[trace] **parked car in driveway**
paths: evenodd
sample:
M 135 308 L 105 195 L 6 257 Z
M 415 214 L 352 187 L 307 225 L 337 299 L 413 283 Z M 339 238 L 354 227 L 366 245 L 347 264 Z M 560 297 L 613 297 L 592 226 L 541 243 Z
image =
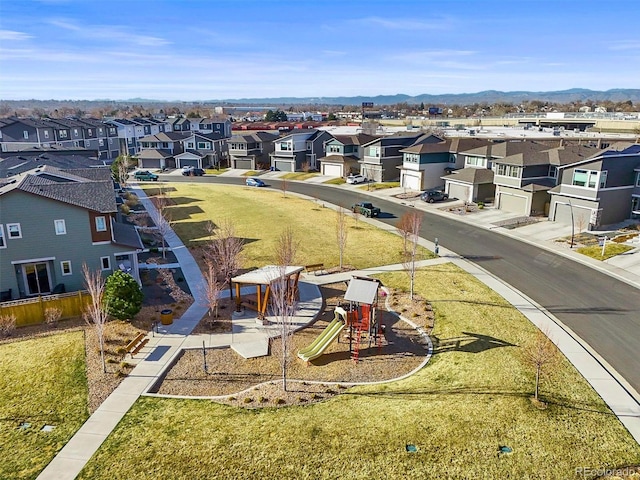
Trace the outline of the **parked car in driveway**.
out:
M 146 170 L 135 171 L 134 176 L 135 180 L 150 181 L 157 181 L 159 176 Z
M 266 186 L 266 184 L 260 179 L 252 177 L 248 177 L 245 182 L 247 186 L 262 187 Z
M 438 201 L 446 200 L 450 197 L 446 193 L 441 190 L 429 190 L 421 193 L 421 199 L 426 202 L 431 203 Z
M 190 166 L 186 167 L 182 167 L 182 175 L 185 176 L 202 176 L 206 173 L 203 169 Z
M 354 174 L 356 175 L 349 175 L 346 180 L 346 183 L 350 184 L 354 184 L 365 183 L 367 180 L 364 176 L 359 174 Z

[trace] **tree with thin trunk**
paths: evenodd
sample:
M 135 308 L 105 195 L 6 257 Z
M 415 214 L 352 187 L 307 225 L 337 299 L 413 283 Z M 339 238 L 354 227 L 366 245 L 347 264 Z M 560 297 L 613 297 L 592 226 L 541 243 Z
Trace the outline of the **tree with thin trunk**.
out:
M 551 339 L 549 330 L 538 330 L 533 340 L 526 345 L 522 351 L 522 358 L 525 364 L 535 369 L 535 384 L 534 399 L 539 402 L 539 387 L 541 379 L 550 375 L 558 365 L 560 357 L 558 349 Z
M 396 228 L 403 240 L 403 257 L 407 255 L 411 227 L 410 223 L 411 223 L 410 217 L 412 212 L 405 212 L 401 217 L 397 224 Z
M 340 206 L 338 206 L 336 220 L 336 238 L 339 250 L 339 267 L 341 271 L 343 267 L 344 254 L 346 247 L 348 238 L 347 217 L 346 211 Z
M 214 262 L 210 259 L 205 259 L 206 268 L 204 278 L 205 282 L 203 286 L 204 291 L 204 295 L 203 295 L 210 319 L 213 317 L 214 319 L 218 317 L 218 313 L 219 299 L 222 286 L 218 280 Z
M 166 258 L 166 238 L 172 231 L 171 221 L 170 200 L 161 186 L 158 195 L 153 197 L 153 201 L 155 208 L 148 212 L 151 219 L 155 225 L 156 230 L 161 237 L 163 258 Z
M 290 361 L 290 352 L 292 348 L 293 319 L 297 306 L 297 294 L 295 282 L 286 275 L 288 267 L 294 264 L 298 247 L 298 243 L 295 239 L 292 227 L 288 227 L 281 233 L 276 246 L 276 265 L 270 281 L 271 299 L 271 305 L 279 330 L 281 342 L 281 350 L 280 355 L 283 391 L 287 391 L 287 368 Z
M 89 305 L 85 309 L 83 313 L 83 317 L 86 323 L 93 326 L 99 343 L 102 367 L 105 374 L 106 370 L 104 340 L 105 328 L 108 318 L 107 308 L 104 303 L 105 281 L 100 270 L 93 271 L 83 262 L 82 270 L 85 288 L 88 292 L 90 297 Z
M 288 180 L 285 178 L 281 178 L 281 189 L 283 193 L 283 197 L 286 198 L 287 191 L 288 185 Z
M 233 299 L 233 292 L 231 279 L 236 272 L 240 269 L 242 261 L 242 253 L 244 246 L 244 239 L 236 236 L 235 225 L 231 219 L 227 218 L 220 222 L 217 226 L 210 222 L 208 228 L 211 239 L 208 246 L 205 251 L 206 258 L 210 259 L 216 267 L 216 270 L 224 280 L 229 289 L 231 299 Z
M 406 240 L 408 248 L 405 249 L 403 264 L 405 270 L 409 276 L 410 284 L 410 300 L 413 300 L 418 246 L 421 225 L 423 216 L 419 213 L 414 211 L 405 213 L 402 218 L 407 217 L 404 221 L 404 227 L 407 235 Z
M 586 228 L 588 224 L 589 215 L 583 212 L 576 215 L 575 223 L 577 228 L 578 234 L 582 233 Z
M 119 179 L 119 183 L 125 188 L 127 184 L 128 178 L 129 157 L 126 155 L 121 157 L 121 160 L 117 164 L 117 171 Z

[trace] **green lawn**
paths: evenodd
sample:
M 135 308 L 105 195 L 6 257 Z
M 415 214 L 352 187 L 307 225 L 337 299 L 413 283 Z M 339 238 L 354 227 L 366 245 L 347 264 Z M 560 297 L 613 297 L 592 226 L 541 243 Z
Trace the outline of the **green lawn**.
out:
M 297 261 L 300 265 L 323 263 L 328 267 L 339 265 L 339 252 L 336 239 L 336 211 L 323 206 L 322 202 L 313 202 L 288 194 L 284 197 L 282 191 L 249 187 L 241 187 L 201 184 L 176 184 L 170 186 L 170 197 L 177 204 L 170 208 L 174 229 L 188 246 L 198 246 L 208 239 L 206 224 L 208 220 L 215 222 L 228 218 L 234 219 L 239 235 L 246 239 L 244 268 L 260 267 L 274 262 L 274 250 L 278 237 L 286 226 L 293 225 L 299 242 Z M 399 236 L 374 228 L 361 220 L 357 221 L 348 213 L 348 237 L 343 264 L 363 268 L 386 264 L 400 263 L 402 259 L 402 241 Z M 420 249 L 420 259 L 433 258 L 432 253 L 425 249 Z M 156 190 L 150 186 L 146 189 L 151 194 Z
M 640 463 L 640 448 L 575 369 L 564 360 L 550 381 L 542 383 L 541 397 L 550 405 L 541 411 L 528 400 L 533 388 L 533 374 L 519 361 L 519 348 L 536 329 L 502 298 L 451 264 L 422 270 L 417 276 L 417 291 L 432 302 L 436 315 L 436 352 L 431 362 L 421 371 L 405 380 L 382 386 L 357 387 L 326 402 L 309 406 L 247 411 L 200 400 L 140 398 L 82 472 L 80 478 L 91 479 L 128 478 L 134 471 L 137 479 L 249 478 L 256 479 L 291 478 L 356 478 L 360 479 L 431 478 L 576 478 L 575 469 L 580 466 L 607 468 Z M 406 288 L 407 278 L 401 272 L 380 276 L 387 286 Z M 512 454 L 499 456 L 498 447 L 504 445 L 514 448 Z M 418 447 L 415 453 L 406 452 L 407 443 Z
M 633 250 L 634 247 L 627 245 L 610 242 L 606 242 L 604 256 L 602 256 L 602 246 L 591 246 L 581 247 L 576 250 L 579 253 L 598 260 L 605 260 L 624 253 L 628 251 Z
M 279 179 L 294 180 L 303 181 L 318 175 L 320 174 L 316 172 L 291 172 L 280 176 Z
M 66 443 L 88 417 L 84 338 L 82 331 L 0 345 L 0 453 L 0 479 L 21 479 L 34 478 Z M 55 429 L 47 434 L 39 430 L 45 425 L 55 425 Z M 32 424 L 29 428 L 23 430 L 18 427 L 23 421 Z

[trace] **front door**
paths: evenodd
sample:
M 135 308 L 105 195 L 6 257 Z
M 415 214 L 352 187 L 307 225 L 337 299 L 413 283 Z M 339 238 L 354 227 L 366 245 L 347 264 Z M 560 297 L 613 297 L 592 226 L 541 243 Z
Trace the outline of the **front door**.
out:
M 23 265 L 23 273 L 27 292 L 25 293 L 28 295 L 33 295 L 48 294 L 51 292 L 50 281 L 50 276 L 48 264 L 45 262 L 37 263 Z

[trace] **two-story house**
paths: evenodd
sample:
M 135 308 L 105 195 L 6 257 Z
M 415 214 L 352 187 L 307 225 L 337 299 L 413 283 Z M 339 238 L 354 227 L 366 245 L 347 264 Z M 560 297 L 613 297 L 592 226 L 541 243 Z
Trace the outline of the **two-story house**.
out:
M 265 131 L 258 131 L 249 133 L 237 135 L 233 135 L 227 142 L 230 165 L 231 168 L 238 169 L 259 170 L 268 169 L 270 165 L 270 156 L 273 152 L 275 147 L 274 142 L 279 138 L 278 134 Z
M 9 292 L 12 299 L 29 297 L 51 293 L 55 291 L 73 291 L 83 289 L 82 266 L 85 262 L 91 270 L 100 270 L 107 276 L 115 269 L 124 267 L 139 281 L 137 253 L 143 247 L 135 227 L 116 222 L 116 199 L 110 168 L 94 168 L 74 170 L 63 170 L 45 166 L 4 180 L 0 185 L 0 291 Z
M 313 129 L 311 130 L 295 130 L 288 134 L 274 141 L 275 145 L 274 151 L 271 155 L 271 167 L 278 170 L 291 172 L 296 171 L 300 171 L 307 168 L 313 170 L 317 169 L 317 160 L 324 155 L 324 142 L 331 138 L 331 134 L 326 131 Z
M 417 132 L 415 133 L 402 133 L 378 138 L 362 145 L 363 155 L 360 161 L 360 172 L 365 178 L 377 182 L 398 181 L 400 176 L 400 170 L 403 160 L 403 153 L 400 152 L 415 143 L 422 133 Z
M 549 219 L 564 224 L 586 224 L 591 229 L 596 229 L 632 218 L 640 205 L 639 173 L 640 169 L 640 144 L 619 143 L 596 153 L 593 156 L 558 167 L 559 184 L 548 192 L 551 196 L 549 212 Z
M 188 166 L 199 168 L 214 167 L 219 167 L 222 158 L 226 158 L 226 138 L 217 133 L 194 133 L 182 140 L 182 148 L 183 152 L 174 155 L 177 168 Z
M 360 161 L 362 157 L 362 145 L 366 144 L 372 141 L 377 137 L 362 133 L 352 135 L 335 135 L 326 141 L 324 146 L 325 156 L 319 159 L 321 174 L 336 177 L 345 177 L 352 173 L 359 173 L 360 169 Z
M 176 168 L 176 163 L 175 156 L 184 152 L 183 140 L 188 137 L 179 132 L 167 132 L 144 137 L 139 140 L 139 145 L 140 151 L 136 156 L 139 168 L 152 169 Z
M 71 169 L 104 167 L 108 161 L 97 159 L 97 152 L 84 149 L 49 149 L 35 148 L 32 150 L 24 150 L 17 152 L 5 152 L 0 153 L 0 179 L 5 178 L 12 177 L 31 170 L 47 165 L 53 167 L 64 169 Z
M 55 127 L 50 123 L 39 119 L 17 118 L 5 118 L 0 125 L 0 141 L 3 152 L 16 151 L 42 146 L 48 146 L 55 145 L 57 141 Z

